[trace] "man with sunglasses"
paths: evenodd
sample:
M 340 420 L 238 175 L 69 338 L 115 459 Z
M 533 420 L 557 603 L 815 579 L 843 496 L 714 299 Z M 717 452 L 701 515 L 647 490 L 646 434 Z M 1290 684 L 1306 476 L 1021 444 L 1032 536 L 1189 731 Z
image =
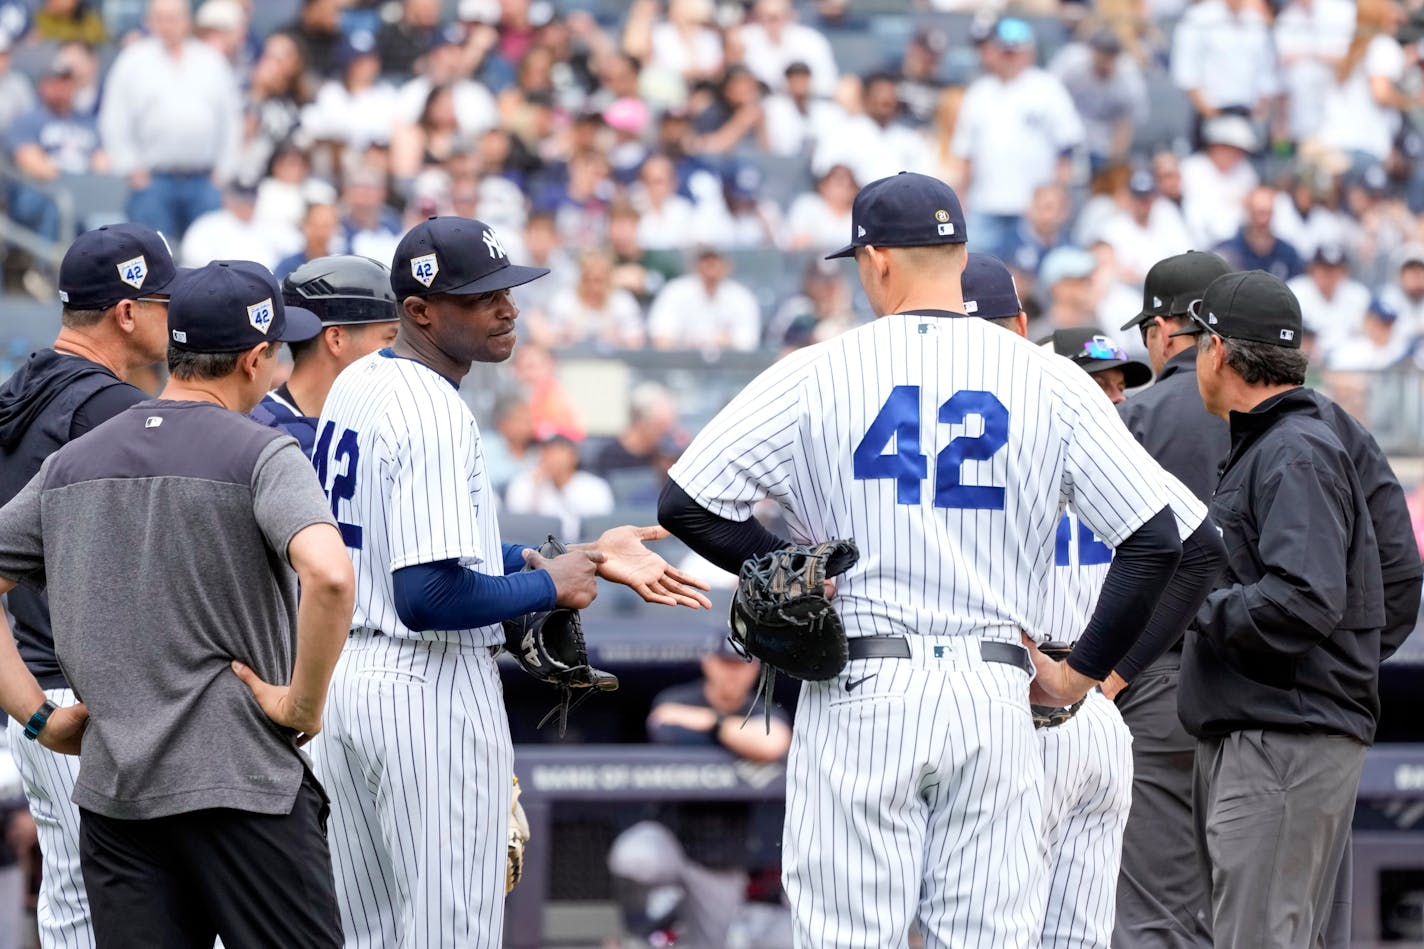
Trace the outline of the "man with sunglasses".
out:
M 131 373 L 167 358 L 167 294 L 178 273 L 162 235 L 141 224 L 123 223 L 82 233 L 67 251 L 58 274 L 62 326 L 53 345 L 34 353 L 0 388 L 0 504 L 8 503 L 37 473 L 43 461 L 56 450 L 151 395 L 124 381 Z M 11 720 L 7 731 L 38 831 L 43 863 L 37 918 L 42 946 L 93 947 L 89 908 L 79 864 L 80 813 L 71 800 L 80 759 L 55 753 L 24 737 L 21 724 Z M 62 708 L 77 701 L 55 657 L 49 605 L 46 595 L 20 585 L 7 595 L 19 653 L 51 701 Z
M 1183 730 L 1177 714 L 1177 679 L 1182 647 L 1177 642 L 1114 698 L 1133 735 L 1134 780 L 1131 812 L 1124 834 L 1114 948 L 1206 949 L 1211 946 L 1202 881 L 1194 866 L 1196 844 L 1192 829 L 1192 770 L 1196 741 Z M 1229 450 L 1228 425 L 1205 411 L 1197 389 L 1195 337 L 1171 335 L 1189 324 L 1189 308 L 1215 278 L 1231 272 L 1230 264 L 1215 254 L 1194 251 L 1162 259 L 1150 269 L 1145 280 L 1142 310 L 1121 328 L 1140 331 L 1157 381 L 1118 406 L 1127 427 L 1150 455 L 1205 503 L 1209 503 L 1216 487 L 1218 466 Z
M 1333 887 L 1346 847 L 1364 755 L 1377 726 L 1380 634 L 1386 622 L 1381 564 L 1366 495 L 1349 454 L 1303 383 L 1308 359 L 1300 349 L 1302 326 L 1299 304 L 1284 283 L 1262 271 L 1218 277 L 1192 310 L 1192 325 L 1177 332 L 1197 338 L 1197 382 L 1206 410 L 1230 423 L 1232 443 L 1211 508 L 1231 554 L 1223 584 L 1209 596 L 1184 644 L 1179 709 L 1184 726 L 1199 739 L 1195 763 L 1194 812 L 1198 854 L 1207 884 L 1216 947 L 1309 945 L 1322 937 L 1332 909 Z

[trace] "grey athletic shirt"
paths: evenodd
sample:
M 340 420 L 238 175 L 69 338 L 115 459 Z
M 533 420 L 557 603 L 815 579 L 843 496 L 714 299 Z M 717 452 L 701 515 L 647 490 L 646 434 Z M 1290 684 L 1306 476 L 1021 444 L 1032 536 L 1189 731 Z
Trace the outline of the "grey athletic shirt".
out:
M 33 480 L 0 513 L 0 575 L 48 591 L 59 664 L 90 713 L 73 802 L 112 819 L 149 819 L 206 808 L 229 808 L 270 815 L 290 812 L 306 765 L 289 731 L 272 724 L 228 664 L 238 658 L 272 684 L 289 682 L 295 649 L 298 584 L 286 556 L 290 539 L 309 524 L 334 522 L 310 463 L 292 438 L 211 403 L 157 400 L 139 403 L 49 457 Z

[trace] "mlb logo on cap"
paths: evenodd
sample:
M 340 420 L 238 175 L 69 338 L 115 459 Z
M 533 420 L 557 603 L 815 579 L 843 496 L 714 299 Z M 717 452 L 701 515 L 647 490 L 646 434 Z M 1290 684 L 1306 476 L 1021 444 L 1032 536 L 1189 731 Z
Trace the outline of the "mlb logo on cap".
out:
M 848 246 L 830 255 L 826 259 L 853 257 L 858 246 L 888 247 L 931 246 L 966 242 L 963 210 L 954 191 L 940 179 L 912 172 L 902 172 L 897 175 L 871 182 L 857 194 L 852 207 L 853 239 Z

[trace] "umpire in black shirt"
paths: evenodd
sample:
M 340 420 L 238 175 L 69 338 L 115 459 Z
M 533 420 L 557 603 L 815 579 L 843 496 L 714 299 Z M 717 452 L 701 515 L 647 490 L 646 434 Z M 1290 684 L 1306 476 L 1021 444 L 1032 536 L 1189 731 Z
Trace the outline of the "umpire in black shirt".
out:
M 1217 947 L 1304 947 L 1320 941 L 1329 918 L 1336 876 L 1347 842 L 1361 768 L 1377 722 L 1381 630 L 1386 624 L 1380 556 L 1367 500 L 1353 460 L 1330 423 L 1322 419 L 1317 396 L 1302 387 L 1308 359 L 1299 349 L 1302 330 L 1299 304 L 1282 282 L 1260 271 L 1218 277 L 1192 312 L 1192 325 L 1180 333 L 1197 336 L 1197 380 L 1206 409 L 1230 422 L 1232 443 L 1211 508 L 1229 552 L 1224 584 L 1210 595 L 1185 639 L 1179 698 L 1182 722 L 1197 739 L 1194 813 Z

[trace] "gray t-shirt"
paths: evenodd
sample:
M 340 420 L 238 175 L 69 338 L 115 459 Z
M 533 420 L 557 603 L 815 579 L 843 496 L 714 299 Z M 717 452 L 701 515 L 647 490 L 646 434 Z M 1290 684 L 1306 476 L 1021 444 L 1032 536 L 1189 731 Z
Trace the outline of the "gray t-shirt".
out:
M 305 526 L 334 522 L 313 470 L 294 439 L 211 403 L 159 400 L 139 403 L 48 458 L 35 478 L 0 513 L 0 575 L 48 591 L 59 664 L 90 714 L 73 801 L 85 809 L 116 819 L 149 819 L 213 807 L 277 815 L 290 812 L 306 765 L 289 731 L 272 724 L 228 664 L 240 659 L 271 684 L 289 683 L 295 649 L 298 585 L 287 558 L 288 543 Z

